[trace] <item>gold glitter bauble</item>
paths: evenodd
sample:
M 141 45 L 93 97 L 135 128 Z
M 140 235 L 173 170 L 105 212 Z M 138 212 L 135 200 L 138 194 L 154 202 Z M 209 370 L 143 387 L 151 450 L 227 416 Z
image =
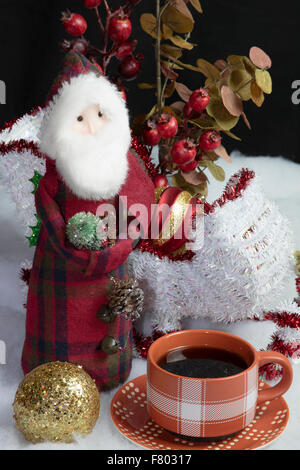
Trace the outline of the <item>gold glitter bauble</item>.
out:
M 14 416 L 17 428 L 22 432 L 27 440 L 35 443 L 45 441 L 72 443 L 74 434 L 86 434 L 91 432 L 99 416 L 100 406 L 100 394 L 92 378 L 85 372 L 81 366 L 65 362 L 51 362 L 37 367 L 24 377 L 18 388 L 13 405 L 14 409 Z

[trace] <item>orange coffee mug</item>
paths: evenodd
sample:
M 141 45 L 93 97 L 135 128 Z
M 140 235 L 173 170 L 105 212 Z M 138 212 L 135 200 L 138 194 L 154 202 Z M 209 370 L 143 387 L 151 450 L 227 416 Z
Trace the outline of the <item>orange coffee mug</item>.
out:
M 248 342 L 234 335 L 220 331 L 195 329 L 176 332 L 164 336 L 156 340 L 151 346 L 148 352 L 147 369 L 147 398 L 149 415 L 155 422 L 167 430 L 181 435 L 201 438 L 226 436 L 238 432 L 247 426 L 254 418 L 257 404 L 280 396 L 288 390 L 292 382 L 293 370 L 289 360 L 282 354 L 271 351 L 258 351 Z M 248 367 L 243 371 L 231 376 L 212 378 L 191 378 L 173 374 L 165 370 L 158 365 L 163 358 L 171 351 L 199 347 L 220 349 L 237 355 L 244 360 Z M 258 368 L 268 363 L 276 363 L 283 367 L 283 375 L 281 381 L 273 387 L 260 391 L 258 387 Z

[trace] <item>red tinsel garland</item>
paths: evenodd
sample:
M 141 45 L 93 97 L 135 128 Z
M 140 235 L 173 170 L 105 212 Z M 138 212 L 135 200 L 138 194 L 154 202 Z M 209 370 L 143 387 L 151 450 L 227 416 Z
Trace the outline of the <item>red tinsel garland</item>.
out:
M 279 352 L 289 358 L 295 357 L 300 357 L 300 344 L 294 345 L 290 343 L 286 343 L 275 334 L 272 335 L 272 342 L 268 346 L 268 350 Z M 268 380 L 271 380 L 279 378 L 282 376 L 282 367 L 270 363 L 263 366 L 259 369 L 259 374 Z
M 244 168 L 233 175 L 229 180 L 221 197 L 215 201 L 211 204 L 204 202 L 204 211 L 206 214 L 210 214 L 214 213 L 216 207 L 223 206 L 227 201 L 231 201 L 241 197 L 243 191 L 246 189 L 250 182 L 255 176 L 255 172 L 246 168 Z
M 153 245 L 152 240 L 148 240 L 144 239 L 146 240 L 141 240 L 137 247 L 140 251 L 144 252 L 148 252 L 162 259 L 166 257 L 172 261 L 189 261 L 193 258 L 195 254 L 193 251 L 189 250 L 181 254 L 174 254 L 166 253 L 163 247 Z
M 31 273 L 31 269 L 27 268 L 21 268 L 19 275 L 20 279 L 28 286 L 29 286 L 29 282 Z
M 152 179 L 158 174 L 158 170 L 152 162 L 150 156 L 149 152 L 147 148 L 144 144 L 140 143 L 138 137 L 132 135 L 131 146 L 136 152 L 142 160 L 144 163 L 149 177 Z
M 275 312 L 270 312 L 265 315 L 264 319 L 267 320 L 271 320 L 280 327 L 300 328 L 300 317 L 298 314 L 286 312 L 274 313 Z
M 269 381 L 280 378 L 282 375 L 282 369 L 277 367 L 275 364 L 267 364 L 259 368 L 259 376 L 266 380 L 270 380 Z
M 45 155 L 39 151 L 38 145 L 35 142 L 31 141 L 27 141 L 23 139 L 16 141 L 11 141 L 7 143 L 1 143 L 0 146 L 0 154 L 5 155 L 8 153 L 16 151 L 19 153 L 30 150 L 36 157 L 41 158 L 45 158 Z
M 153 334 L 150 336 L 146 336 L 140 335 L 133 327 L 133 338 L 136 350 L 141 357 L 141 358 L 146 359 L 147 357 L 148 351 L 152 343 L 157 339 L 165 335 L 165 334 L 172 333 L 179 330 L 177 330 L 169 331 L 165 333 L 161 331 L 154 329 Z
M 300 353 L 300 345 L 298 341 L 296 345 L 294 345 L 291 343 L 287 343 L 280 339 L 276 333 L 272 335 L 272 341 L 268 346 L 268 350 L 279 352 L 288 357 L 298 356 Z

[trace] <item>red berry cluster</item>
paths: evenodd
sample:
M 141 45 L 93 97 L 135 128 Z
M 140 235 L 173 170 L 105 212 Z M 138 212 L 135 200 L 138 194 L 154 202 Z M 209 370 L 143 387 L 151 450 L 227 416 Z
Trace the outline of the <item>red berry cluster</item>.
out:
M 72 36 L 76 37 L 84 35 L 87 29 L 87 23 L 83 16 L 79 14 L 70 12 L 71 11 L 66 11 L 68 12 L 63 12 L 62 17 L 62 21 L 64 24 L 65 30 Z
M 161 140 L 162 138 L 169 139 L 175 137 L 177 133 L 178 129 L 178 124 L 176 119 L 174 116 L 167 114 L 162 114 L 156 123 L 152 120 L 148 120 L 146 125 L 143 131 L 144 142 L 148 145 L 153 146 L 157 145 Z
M 83 0 L 84 5 L 90 9 L 94 9 L 96 14 L 99 26 L 104 36 L 104 46 L 102 50 L 92 46 L 83 36 L 87 29 L 87 23 L 85 19 L 82 15 L 68 11 L 62 14 L 62 20 L 65 29 L 69 34 L 78 39 L 63 42 L 62 46 L 67 50 L 73 49 L 84 54 L 90 59 L 96 61 L 97 59 L 97 54 L 101 54 L 103 61 L 103 70 L 105 74 L 109 61 L 114 57 L 120 61 L 118 68 L 119 78 L 126 80 L 131 80 L 137 77 L 141 69 L 141 65 L 144 58 L 142 54 L 133 54 L 138 41 L 129 39 L 132 32 L 132 23 L 130 17 L 132 9 L 141 0 L 128 0 L 121 6 L 114 10 L 111 9 L 108 1 L 98 0 Z M 99 8 L 102 4 L 106 14 L 106 22 L 102 21 Z
M 207 106 L 210 100 L 208 90 L 201 88 L 194 91 L 191 95 L 183 110 L 183 114 L 185 123 L 180 129 L 177 120 L 174 116 L 167 114 L 162 114 L 157 121 L 152 119 L 147 121 L 146 125 L 143 130 L 143 138 L 146 145 L 153 146 L 158 145 L 162 139 L 172 139 L 178 137 L 175 141 L 167 141 L 171 146 L 170 155 L 172 160 L 182 172 L 189 172 L 195 170 L 198 165 L 201 154 L 201 150 L 208 151 L 216 149 L 221 144 L 221 136 L 219 132 L 214 130 L 203 131 L 197 143 L 194 139 L 189 138 L 189 134 L 190 128 L 186 125 L 189 119 L 195 119 L 200 116 Z
M 204 111 L 208 104 L 210 99 L 209 96 L 207 89 L 202 88 L 195 90 L 191 95 L 189 100 L 186 104 L 184 108 L 184 113 L 185 117 L 189 118 L 195 118 L 199 117 L 201 112 Z

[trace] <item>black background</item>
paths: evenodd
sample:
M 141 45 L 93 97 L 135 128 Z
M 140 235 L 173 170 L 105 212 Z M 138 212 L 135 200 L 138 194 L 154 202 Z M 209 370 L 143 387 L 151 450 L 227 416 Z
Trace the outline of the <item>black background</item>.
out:
M 200 15 L 194 10 L 196 25 L 190 41 L 199 44 L 192 52 L 185 53 L 184 62 L 194 63 L 199 56 L 211 61 L 233 54 L 247 55 L 250 47 L 256 45 L 264 49 L 271 57 L 273 62 L 271 73 L 273 80 L 273 93 L 268 97 L 260 110 L 251 102 L 246 103 L 245 110 L 253 131 L 248 130 L 242 120 L 233 131 L 242 138 L 242 142 L 236 142 L 227 137 L 223 141 L 229 151 L 236 148 L 247 155 L 282 155 L 300 162 L 300 142 L 299 129 L 300 107 L 292 103 L 292 81 L 300 80 L 299 59 L 299 42 L 300 4 L 295 0 L 286 2 L 270 0 L 202 0 L 204 14 Z M 88 23 L 87 38 L 101 48 L 101 34 L 98 28 L 94 12 L 85 8 L 82 0 L 0 0 L 0 34 L 1 68 L 0 79 L 6 83 L 6 104 L 0 105 L 0 124 L 20 116 L 38 105 L 43 105 L 48 89 L 59 70 L 63 53 L 58 43 L 69 37 L 60 21 L 61 11 L 68 9 L 84 15 Z M 131 116 L 148 111 L 154 103 L 153 91 L 142 91 L 137 88 L 138 81 L 154 81 L 154 61 L 153 40 L 140 29 L 139 20 L 141 13 L 155 10 L 155 0 L 143 0 L 135 8 L 133 16 L 133 36 L 139 40 L 137 52 L 144 52 L 145 58 L 142 73 L 137 80 L 125 83 L 128 88 L 127 95 Z M 193 89 L 203 84 L 203 76 L 195 72 L 180 72 L 180 79 Z M 112 0 L 110 5 L 119 5 L 120 1 Z

